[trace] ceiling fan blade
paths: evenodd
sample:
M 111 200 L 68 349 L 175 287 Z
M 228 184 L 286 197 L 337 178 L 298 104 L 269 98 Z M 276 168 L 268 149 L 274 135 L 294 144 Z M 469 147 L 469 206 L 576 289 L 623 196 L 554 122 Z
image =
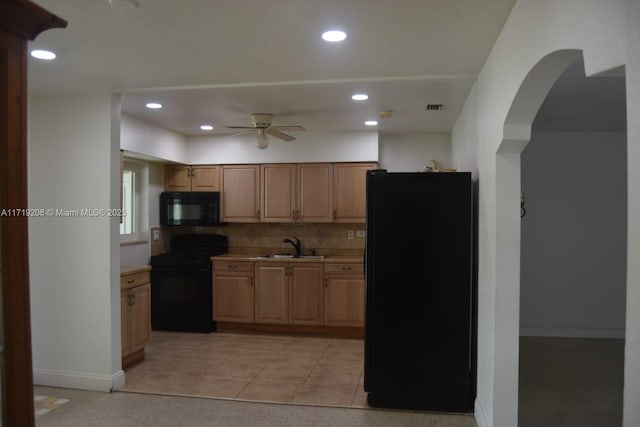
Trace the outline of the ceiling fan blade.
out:
M 226 128 L 235 129 L 255 129 L 255 127 L 251 126 L 225 126 Z
M 266 132 L 268 134 L 274 137 L 282 140 L 286 142 L 289 142 L 295 140 L 296 138 L 294 137 L 279 131 L 279 130 L 273 128 L 269 128 Z
M 230 137 L 234 137 L 247 134 L 253 133 L 256 131 L 252 128 L 249 129 L 251 130 L 248 130 L 241 132 L 229 135 L 224 136 L 228 138 Z
M 298 125 L 275 125 L 277 126 L 272 126 L 269 128 L 279 130 L 300 131 L 305 131 L 307 130 L 303 127 Z

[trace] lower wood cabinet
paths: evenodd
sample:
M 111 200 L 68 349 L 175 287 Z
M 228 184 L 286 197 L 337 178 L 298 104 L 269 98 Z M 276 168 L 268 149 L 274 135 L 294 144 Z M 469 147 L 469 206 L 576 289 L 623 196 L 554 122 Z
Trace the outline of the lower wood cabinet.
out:
M 221 257 L 213 261 L 213 319 L 222 323 L 224 327 L 242 330 L 261 330 L 274 332 L 339 333 L 334 327 L 343 327 L 347 334 L 364 327 L 364 275 L 363 264 L 358 262 L 318 262 L 303 260 L 255 260 L 225 260 Z M 249 325 L 233 325 L 242 322 Z
M 324 314 L 324 324 L 327 326 L 339 326 L 364 327 L 364 279 L 363 264 L 357 263 L 345 263 L 343 264 L 334 263 L 325 265 Z
M 298 325 L 322 325 L 324 314 L 323 279 L 323 264 L 319 264 L 302 263 L 300 264 L 293 264 L 290 269 L 290 323 Z
M 254 263 L 246 261 L 213 261 L 213 320 L 217 321 L 228 322 L 254 323 Z
M 149 342 L 151 334 L 151 289 L 148 269 L 145 271 L 137 271 L 121 274 L 121 329 L 122 365 L 125 367 L 135 362 L 144 358 L 144 347 Z
M 323 274 L 323 263 L 298 263 L 258 262 L 255 267 L 256 281 L 255 319 L 256 323 L 313 325 L 321 325 L 323 321 L 323 290 L 322 286 Z

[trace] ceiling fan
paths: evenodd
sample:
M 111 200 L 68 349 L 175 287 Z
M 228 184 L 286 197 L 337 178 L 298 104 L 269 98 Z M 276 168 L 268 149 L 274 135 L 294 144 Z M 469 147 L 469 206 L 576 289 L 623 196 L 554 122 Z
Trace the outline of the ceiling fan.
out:
M 252 124 L 251 126 L 226 126 L 227 128 L 234 129 L 247 129 L 244 131 L 230 136 L 235 136 L 250 133 L 255 133 L 256 137 L 256 146 L 260 149 L 265 149 L 268 147 L 269 143 L 268 135 L 282 140 L 288 142 L 295 140 L 296 138 L 281 131 L 283 130 L 298 131 L 305 131 L 304 127 L 297 125 L 280 125 L 272 126 L 273 115 L 266 113 L 257 113 L 250 116 Z

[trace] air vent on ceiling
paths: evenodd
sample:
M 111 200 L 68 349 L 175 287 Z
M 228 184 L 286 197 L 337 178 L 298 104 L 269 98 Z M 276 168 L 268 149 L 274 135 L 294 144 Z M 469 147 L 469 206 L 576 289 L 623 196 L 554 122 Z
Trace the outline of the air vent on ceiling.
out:
M 444 105 L 442 104 L 427 104 L 425 108 L 425 110 L 430 111 L 441 111 L 444 109 Z

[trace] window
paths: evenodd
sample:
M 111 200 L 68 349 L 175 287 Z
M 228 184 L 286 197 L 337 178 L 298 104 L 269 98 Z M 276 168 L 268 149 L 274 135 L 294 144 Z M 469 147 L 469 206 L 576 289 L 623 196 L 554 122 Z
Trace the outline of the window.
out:
M 125 159 L 123 164 L 122 177 L 122 208 L 127 212 L 120 224 L 120 242 L 138 242 L 143 241 L 147 238 L 148 208 L 148 164 L 132 159 Z
M 127 236 L 132 236 L 137 231 L 134 223 L 135 211 L 135 181 L 136 175 L 134 170 L 125 168 L 122 172 L 123 175 L 122 180 L 122 197 L 123 195 L 122 206 L 123 210 L 127 213 L 123 218 L 120 224 L 120 235 Z

